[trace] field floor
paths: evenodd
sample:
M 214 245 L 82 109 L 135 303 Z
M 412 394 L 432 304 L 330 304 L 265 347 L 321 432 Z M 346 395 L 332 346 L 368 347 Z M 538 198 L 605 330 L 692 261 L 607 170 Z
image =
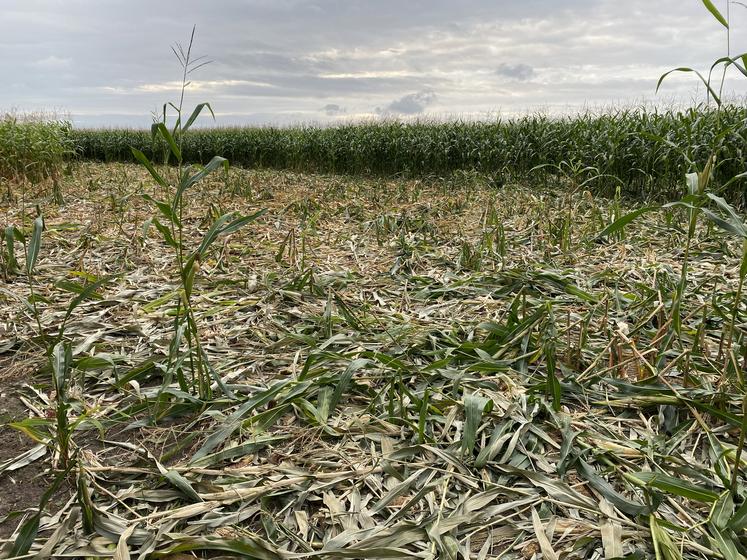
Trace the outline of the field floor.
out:
M 681 208 L 651 213 L 626 227 L 624 239 L 599 239 L 597 235 L 627 203 L 597 198 L 559 183 L 536 188 L 494 184 L 470 173 L 429 181 L 369 179 L 234 169 L 218 173 L 186 194 L 185 245 L 194 249 L 214 219 L 227 212 L 268 211 L 243 229 L 219 239 L 195 275 L 192 299 L 201 345 L 213 371 L 212 397 L 200 399 L 192 392 L 191 362 L 169 359 L 180 285 L 174 254 L 152 222 L 158 211 L 142 195 L 166 198 L 141 167 L 121 164 L 81 164 L 60 182 L 64 204 L 54 204 L 48 190 L 16 189 L 14 203 L 0 202 L 1 222 L 29 231 L 40 207 L 46 221 L 33 286 L 39 323 L 29 307 L 30 286 L 25 273 L 0 276 L 0 557 L 11 554 L 20 526 L 39 519 L 38 534 L 26 558 L 466 558 L 581 558 L 652 557 L 656 548 L 662 558 L 743 558 L 747 544 L 744 478 L 733 475 L 741 429 L 744 309 L 730 328 L 741 248 L 702 221 L 696 230 L 679 334 L 672 327 L 672 303 L 686 249 L 687 215 Z M 63 324 L 73 352 L 66 413 L 72 427 L 69 472 L 59 451 L 52 365 L 44 350 Z M 110 275 L 114 276 L 64 319 L 68 304 L 86 283 Z M 57 481 L 40 517 L 35 517 L 43 493 Z M 15 243 L 16 258 L 23 264 L 23 246 Z

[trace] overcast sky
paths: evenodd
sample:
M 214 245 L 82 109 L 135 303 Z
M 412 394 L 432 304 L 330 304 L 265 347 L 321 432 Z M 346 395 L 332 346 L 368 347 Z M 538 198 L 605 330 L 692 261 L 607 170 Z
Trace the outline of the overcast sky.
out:
M 187 42 L 193 24 L 198 25 L 194 51 L 214 61 L 193 74 L 187 102 L 209 101 L 217 112 L 219 124 L 325 122 L 361 118 L 464 117 L 507 116 L 540 110 L 552 113 L 646 102 L 690 102 L 704 99 L 692 74 L 666 81 L 658 96 L 653 95 L 660 73 L 685 64 L 706 70 L 710 62 L 726 53 L 726 33 L 697 0 L 185 0 L 0 0 L 2 24 L 0 67 L 0 110 L 53 110 L 70 115 L 81 126 L 149 125 L 151 112 L 177 96 L 181 70 L 169 46 Z M 747 8 L 732 3 L 732 53 L 747 51 Z M 727 90 L 739 96 L 747 92 L 747 79 L 734 75 L 727 83 Z M 726 14 L 726 0 L 714 1 Z

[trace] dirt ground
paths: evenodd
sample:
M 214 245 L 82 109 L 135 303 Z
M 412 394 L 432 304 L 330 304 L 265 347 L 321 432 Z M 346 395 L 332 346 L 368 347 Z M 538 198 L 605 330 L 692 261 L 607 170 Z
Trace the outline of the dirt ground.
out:
M 51 483 L 43 462 L 39 461 L 13 471 L 0 474 L 0 538 L 9 538 L 18 523 L 21 512 L 38 506 L 41 496 Z M 19 379 L 5 383 L 0 393 L 0 463 L 13 458 L 34 447 L 34 442 L 27 436 L 10 426 L 9 423 L 28 417 L 26 408 L 20 399 L 23 384 Z

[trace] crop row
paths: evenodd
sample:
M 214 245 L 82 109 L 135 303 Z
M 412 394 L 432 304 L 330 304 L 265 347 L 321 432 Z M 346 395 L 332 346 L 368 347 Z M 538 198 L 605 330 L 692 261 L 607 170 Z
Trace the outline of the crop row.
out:
M 33 117 L 18 117 L 10 114 L 0 117 L 0 178 L 11 180 L 40 180 L 58 173 L 65 160 L 75 153 L 75 142 L 71 135 L 72 128 L 69 122 L 56 120 L 52 121 Z
M 701 166 L 716 146 L 718 164 L 715 170 L 714 183 L 720 185 L 747 169 L 747 107 L 726 105 L 719 111 L 705 107 L 676 111 L 625 110 L 601 115 L 586 114 L 559 118 L 535 115 L 515 119 L 486 122 L 371 122 L 328 127 L 308 126 L 198 129 L 184 138 L 184 159 L 204 164 L 215 154 L 228 158 L 232 164 L 255 167 L 339 173 L 418 176 L 445 175 L 458 170 L 473 170 L 510 179 L 528 178 L 537 165 L 566 163 L 565 169 L 586 167 L 584 181 L 591 175 L 601 175 L 601 179 L 589 183 L 596 190 L 611 189 L 620 182 L 626 195 L 640 197 L 670 197 L 681 194 L 684 174 L 692 161 Z M 74 130 L 72 135 L 79 154 L 86 159 L 105 161 L 132 161 L 131 145 L 157 160 L 165 151 L 163 146 L 153 141 L 148 131 L 128 129 Z M 732 182 L 725 194 L 734 203 L 744 205 L 747 200 L 744 181 Z

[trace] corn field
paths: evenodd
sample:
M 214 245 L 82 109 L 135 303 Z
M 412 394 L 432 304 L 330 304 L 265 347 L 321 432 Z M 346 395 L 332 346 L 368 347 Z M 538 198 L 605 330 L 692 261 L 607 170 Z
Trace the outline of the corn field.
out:
M 726 105 L 719 111 L 703 106 L 681 111 L 625 110 L 601 115 L 587 114 L 556 118 L 537 115 L 510 120 L 489 122 L 372 122 L 331 127 L 251 128 L 195 129 L 184 142 L 183 151 L 186 160 L 205 164 L 214 154 L 221 154 L 237 166 L 303 171 L 413 177 L 442 176 L 461 171 L 478 171 L 500 182 L 541 177 L 531 171 L 541 165 L 577 165 L 587 169 L 586 176 L 596 175 L 600 178 L 589 183 L 589 189 L 598 194 L 613 195 L 619 183 L 625 195 L 641 199 L 668 199 L 680 195 L 683 175 L 689 171 L 688 159 L 700 165 L 707 160 L 715 141 L 718 164 L 714 171 L 715 184 L 723 184 L 747 168 L 747 107 Z M 107 162 L 134 161 L 129 147 L 133 146 L 152 158 L 161 160 L 168 151 L 162 141 L 155 142 L 148 131 L 120 129 L 105 130 L 74 130 L 73 138 L 81 158 Z M 747 200 L 743 180 L 731 184 L 723 195 L 733 203 L 743 205 Z M 725 137 L 717 138 L 723 130 L 729 130 Z
M 29 180 L 38 181 L 58 173 L 65 162 L 71 159 L 75 153 L 75 141 L 72 136 L 72 126 L 69 122 L 60 120 L 47 120 L 43 118 L 21 117 L 10 114 L 0 117 L 0 179 L 11 181 Z
M 181 95 L 151 130 L 74 130 L 67 123 L 7 118 L 0 123 L 0 177 L 4 182 L 0 285 L 0 558 L 249 559 L 596 560 L 746 560 L 747 556 L 747 226 L 745 215 L 747 107 L 724 105 L 706 78 L 698 74 L 718 106 L 666 111 L 631 110 L 552 119 L 538 115 L 498 122 L 377 122 L 330 127 L 190 129 L 210 104 L 182 107 L 190 73 L 207 63 L 192 54 L 194 27 L 188 45 L 173 48 L 182 70 Z M 747 75 L 747 55 L 720 60 Z M 706 0 L 705 6 L 726 30 L 730 21 Z

